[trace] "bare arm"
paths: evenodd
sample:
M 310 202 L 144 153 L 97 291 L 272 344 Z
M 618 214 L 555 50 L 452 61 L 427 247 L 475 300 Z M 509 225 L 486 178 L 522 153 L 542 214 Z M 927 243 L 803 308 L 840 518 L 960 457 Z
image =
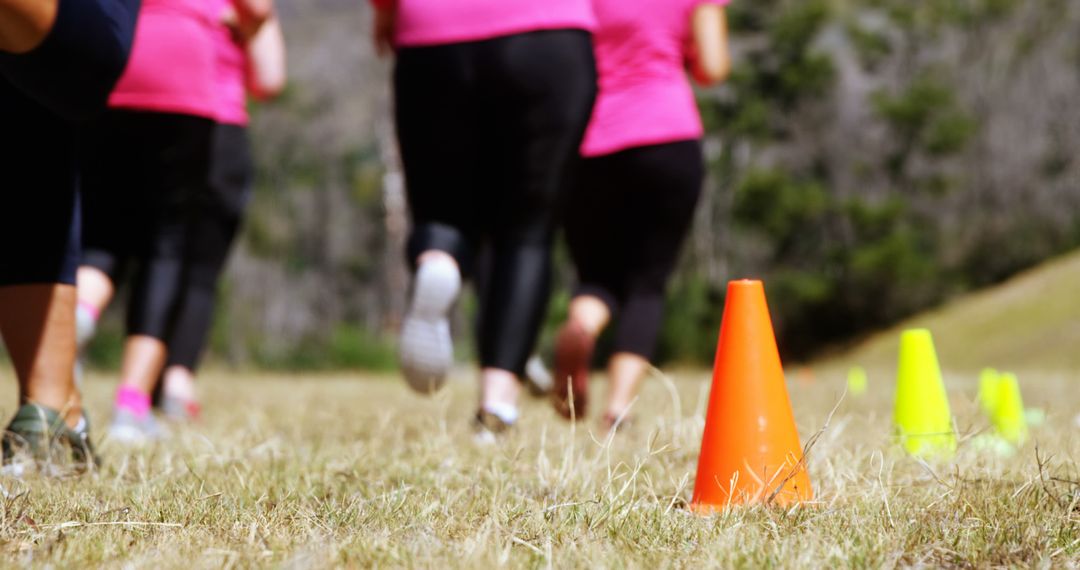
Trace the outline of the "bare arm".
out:
M 0 0 L 0 52 L 24 53 L 30 51 L 39 45 L 47 36 L 55 20 L 58 8 L 58 0 Z
M 247 43 L 246 50 L 248 63 L 246 82 L 249 93 L 257 100 L 267 100 L 278 96 L 285 88 L 287 81 L 287 73 L 285 43 L 280 21 L 274 16 L 264 24 L 256 35 Z
M 703 85 L 711 85 L 725 80 L 731 69 L 731 58 L 728 39 L 728 31 L 726 13 L 724 7 L 716 4 L 703 4 L 696 8 L 692 17 L 692 36 L 694 57 L 692 63 L 692 73 L 696 81 Z

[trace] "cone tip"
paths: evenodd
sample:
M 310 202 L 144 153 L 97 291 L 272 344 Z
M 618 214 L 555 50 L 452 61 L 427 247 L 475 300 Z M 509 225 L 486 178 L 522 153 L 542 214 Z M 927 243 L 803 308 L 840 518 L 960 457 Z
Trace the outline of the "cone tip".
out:
M 728 284 L 729 289 L 750 289 L 759 288 L 763 286 L 762 280 L 752 279 L 744 278 L 746 279 L 731 280 Z
M 901 340 L 904 341 L 931 339 L 932 341 L 932 336 L 931 331 L 927 328 L 911 328 L 903 331 L 901 335 Z

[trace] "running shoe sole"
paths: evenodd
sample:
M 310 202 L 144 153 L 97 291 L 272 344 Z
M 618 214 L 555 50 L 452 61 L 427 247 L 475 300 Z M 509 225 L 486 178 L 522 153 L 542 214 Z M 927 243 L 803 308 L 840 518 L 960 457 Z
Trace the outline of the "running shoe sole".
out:
M 449 261 L 435 260 L 421 265 L 416 275 L 410 309 L 403 323 L 400 340 L 399 356 L 404 377 L 408 385 L 414 390 L 421 393 L 433 393 L 442 387 L 453 363 L 453 347 L 448 317 L 448 313 L 461 290 L 461 276 L 455 264 Z

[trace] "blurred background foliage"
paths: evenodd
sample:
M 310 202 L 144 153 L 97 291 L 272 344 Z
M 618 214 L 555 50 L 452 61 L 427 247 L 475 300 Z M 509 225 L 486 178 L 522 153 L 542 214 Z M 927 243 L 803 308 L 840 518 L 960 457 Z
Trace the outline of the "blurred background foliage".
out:
M 1080 118 L 1080 3 L 1066 0 L 735 0 L 729 10 L 737 66 L 727 84 L 698 92 L 707 127 L 708 186 L 673 286 L 660 354 L 662 362 L 710 363 L 729 278 L 764 278 L 782 351 L 790 361 L 806 360 L 965 291 L 991 284 L 1079 244 Z M 232 365 L 290 369 L 394 367 L 393 340 L 409 282 L 402 254 L 404 212 L 389 115 L 389 63 L 377 60 L 368 42 L 369 8 L 354 0 L 279 0 L 290 52 L 291 87 L 280 101 L 256 109 L 252 128 L 260 176 L 245 233 L 230 268 L 213 337 L 212 358 Z M 99 366 L 115 365 L 120 344 L 119 310 L 115 307 L 89 357 Z M 564 314 L 573 276 L 560 249 L 560 269 L 545 339 Z M 475 302 L 464 301 L 456 325 L 466 339 Z

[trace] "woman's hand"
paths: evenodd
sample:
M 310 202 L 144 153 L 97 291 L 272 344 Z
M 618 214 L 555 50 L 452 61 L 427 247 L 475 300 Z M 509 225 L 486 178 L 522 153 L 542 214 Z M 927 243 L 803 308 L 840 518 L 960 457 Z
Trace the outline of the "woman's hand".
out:
M 382 57 L 392 55 L 395 51 L 395 46 L 394 41 L 395 37 L 397 14 L 396 6 L 388 3 L 386 5 L 380 6 L 376 6 L 373 30 L 373 37 L 374 47 L 378 55 Z
M 274 5 L 273 0 L 235 0 L 226 7 L 221 17 L 223 23 L 230 28 L 239 41 L 246 44 L 259 34 L 262 27 L 269 21 L 274 18 Z
M 689 55 L 691 72 L 695 80 L 702 85 L 711 85 L 721 82 L 727 78 L 731 69 L 731 61 L 726 14 L 724 7 L 716 4 L 704 4 L 697 7 L 692 16 L 692 43 Z
M 14 53 L 26 53 L 40 45 L 48 35 L 54 23 L 58 9 L 58 0 L 0 0 L 0 51 Z

